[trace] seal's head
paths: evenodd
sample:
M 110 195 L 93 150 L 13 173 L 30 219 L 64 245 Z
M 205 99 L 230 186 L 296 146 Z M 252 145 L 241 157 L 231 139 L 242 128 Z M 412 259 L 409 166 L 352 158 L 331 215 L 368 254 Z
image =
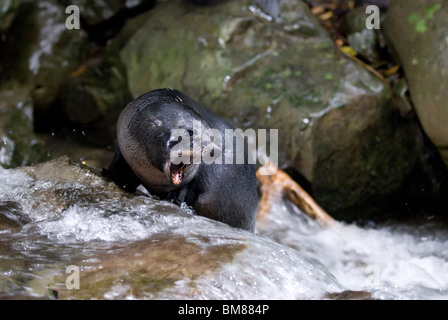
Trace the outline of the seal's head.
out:
M 158 96 L 147 99 L 136 99 L 127 106 L 120 115 L 117 126 L 117 135 L 119 147 L 123 156 L 135 174 L 147 188 L 154 192 L 169 192 L 188 183 L 194 178 L 200 167 L 200 163 L 194 163 L 192 159 L 200 159 L 200 157 L 194 157 L 194 152 L 200 153 L 200 146 L 193 152 L 193 133 L 192 122 L 198 118 L 193 111 L 180 109 L 180 103 L 173 98 L 164 96 Z M 179 116 L 179 110 L 183 111 L 182 116 Z
M 195 176 L 199 168 L 199 164 L 193 163 L 193 156 L 192 139 L 187 130 L 179 129 L 170 129 L 163 125 L 157 126 L 151 125 L 146 128 L 144 135 L 120 140 L 120 146 L 126 159 L 133 165 L 133 169 L 135 173 L 143 183 L 155 192 L 169 192 L 190 182 Z M 179 136 L 179 131 L 184 134 Z

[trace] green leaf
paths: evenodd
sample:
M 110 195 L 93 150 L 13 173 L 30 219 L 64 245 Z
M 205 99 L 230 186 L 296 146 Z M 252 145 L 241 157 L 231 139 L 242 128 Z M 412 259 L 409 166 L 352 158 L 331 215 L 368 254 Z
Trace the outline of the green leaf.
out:
M 426 32 L 428 28 L 426 22 L 426 20 L 421 20 L 417 22 L 415 26 L 415 31 L 422 33 Z
M 409 16 L 408 21 L 409 22 L 413 24 L 414 24 L 421 20 L 418 14 L 413 14 Z
M 424 11 L 425 14 L 428 19 L 433 19 L 434 17 L 435 12 L 437 12 L 441 7 L 442 6 L 441 3 L 435 3 L 425 8 Z

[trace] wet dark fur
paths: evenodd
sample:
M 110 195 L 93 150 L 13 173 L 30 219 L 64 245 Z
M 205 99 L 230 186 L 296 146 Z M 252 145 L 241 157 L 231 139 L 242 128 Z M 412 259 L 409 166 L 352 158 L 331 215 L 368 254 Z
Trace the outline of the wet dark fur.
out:
M 134 191 L 142 181 L 154 174 L 158 176 L 169 157 L 170 148 L 173 142 L 169 142 L 172 129 L 182 128 L 193 132 L 193 120 L 198 120 L 208 127 L 220 130 L 224 143 L 224 129 L 235 129 L 227 122 L 210 110 L 202 106 L 186 95 L 176 90 L 168 89 L 160 89 L 146 93 L 131 102 L 123 112 L 130 115 L 121 125 L 132 141 L 144 150 L 144 157 L 152 167 L 138 177 L 136 164 L 126 160 L 120 149 L 120 141 L 110 167 L 103 171 L 121 187 L 130 192 Z M 195 209 L 197 214 L 226 223 L 231 226 L 251 231 L 254 231 L 258 199 L 256 186 L 255 165 L 247 164 L 247 145 L 245 141 L 245 164 L 223 164 L 206 164 L 202 162 L 192 180 L 186 184 L 178 186 L 168 185 L 169 179 L 164 180 L 162 175 L 161 182 L 143 183 L 146 189 L 151 193 L 172 201 L 177 204 L 184 202 Z M 235 141 L 233 151 L 235 156 Z

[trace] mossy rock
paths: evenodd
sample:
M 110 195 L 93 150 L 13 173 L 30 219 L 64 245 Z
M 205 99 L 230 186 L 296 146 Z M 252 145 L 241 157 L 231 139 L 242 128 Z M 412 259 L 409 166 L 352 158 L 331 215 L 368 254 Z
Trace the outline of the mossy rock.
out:
M 7 168 L 34 164 L 40 161 L 47 159 L 45 151 L 45 144 L 34 134 L 33 127 L 33 111 L 29 94 L 27 89 L 19 90 L 6 90 L 0 91 L 0 165 Z
M 66 19 L 65 8 L 52 0 L 42 1 L 21 1 L 14 20 L 5 35 L 6 41 L 2 43 L 0 58 L 2 73 L 1 79 L 5 87 L 11 87 L 15 84 L 21 86 L 28 86 L 31 91 L 32 101 L 37 122 L 44 121 L 49 115 L 49 109 L 54 103 L 61 84 L 66 77 L 77 68 L 85 58 L 89 49 L 90 45 L 87 35 L 83 30 L 71 30 L 66 28 Z
M 315 198 L 328 212 L 332 213 L 393 194 L 411 172 L 416 160 L 412 126 L 408 121 L 395 116 L 388 85 L 363 67 L 340 53 L 329 36 L 309 10 L 304 2 L 297 0 L 267 2 L 266 1 L 231 1 L 208 7 L 192 7 L 177 1 L 162 3 L 144 15 L 146 22 L 129 40 L 120 55 L 126 69 L 131 93 L 135 97 L 147 91 L 161 87 L 171 87 L 183 91 L 244 130 L 248 128 L 279 129 L 279 166 L 293 168 L 311 182 Z
M 2 33 L 8 29 L 12 22 L 13 21 L 18 9 L 19 5 L 19 0 L 0 0 L 0 32 L 3 32 Z
M 392 47 L 403 67 L 408 84 L 412 101 L 420 121 L 427 135 L 438 149 L 446 165 L 448 166 L 448 110 L 447 106 L 448 96 L 448 50 L 448 3 L 438 0 L 407 1 L 395 0 L 391 4 L 387 13 L 384 29 Z

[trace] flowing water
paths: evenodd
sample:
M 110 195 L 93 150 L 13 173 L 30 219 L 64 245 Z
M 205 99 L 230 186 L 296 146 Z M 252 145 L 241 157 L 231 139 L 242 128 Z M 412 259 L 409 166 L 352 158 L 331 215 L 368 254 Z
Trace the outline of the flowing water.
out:
M 86 275 L 81 277 L 82 286 L 87 281 L 98 281 L 98 273 L 113 270 L 117 278 L 126 279 L 136 284 L 132 291 L 123 284 L 112 281 L 97 299 L 130 298 L 267 299 L 312 299 L 333 298 L 344 292 L 351 291 L 365 293 L 371 299 L 448 299 L 448 230 L 431 221 L 415 226 L 396 224 L 381 226 L 361 227 L 342 223 L 330 228 L 322 227 L 285 202 L 275 203 L 266 221 L 258 223 L 256 235 L 234 229 L 195 215 L 191 209 L 153 200 L 149 197 L 141 196 L 124 200 L 112 200 L 99 196 L 97 200 L 88 185 L 77 182 L 60 183 L 35 179 L 20 171 L 0 169 L 0 278 L 0 295 L 4 298 L 53 298 L 47 284 L 68 265 L 82 264 Z M 184 255 L 185 269 L 190 265 L 197 269 L 207 262 L 205 270 L 190 274 L 182 268 L 172 270 L 172 283 L 157 286 L 152 292 L 143 289 L 139 281 L 129 278 L 134 271 L 132 263 L 136 256 L 154 256 L 145 267 L 157 276 L 158 261 L 165 259 L 165 248 L 158 244 L 170 244 L 174 255 L 182 255 L 184 251 L 191 251 L 193 257 L 217 257 L 219 264 L 208 261 L 189 261 L 190 253 Z M 67 200 L 63 209 L 50 198 L 40 197 L 44 190 L 65 196 Z M 135 276 L 140 279 L 142 271 L 136 268 Z M 89 299 L 90 290 L 86 296 L 74 296 Z M 177 278 L 178 272 L 188 276 Z M 157 256 L 155 249 L 164 253 Z
M 339 224 L 330 228 L 324 228 L 300 214 L 294 207 L 282 203 L 273 208 L 268 225 L 262 233 L 278 242 L 300 251 L 316 257 L 336 278 L 342 286 L 348 290 L 359 291 L 369 291 L 374 299 L 448 299 L 448 230 L 434 221 L 428 220 L 424 224 L 414 225 L 395 223 L 379 226 L 362 227 L 352 224 Z

